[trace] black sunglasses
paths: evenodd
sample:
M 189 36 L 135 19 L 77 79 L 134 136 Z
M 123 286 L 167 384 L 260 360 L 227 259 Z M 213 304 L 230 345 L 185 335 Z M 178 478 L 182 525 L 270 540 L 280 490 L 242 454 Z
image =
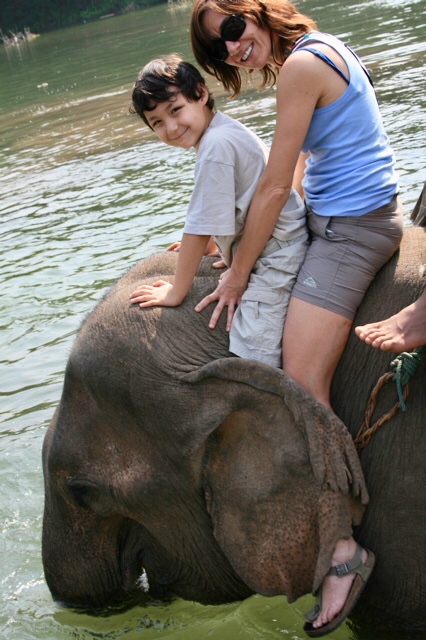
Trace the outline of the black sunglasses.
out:
M 246 27 L 246 22 L 243 16 L 239 15 L 230 15 L 223 20 L 220 27 L 220 39 L 214 40 L 211 44 L 211 54 L 212 58 L 223 63 L 229 55 L 225 42 L 228 41 L 234 42 L 240 39 L 244 32 Z

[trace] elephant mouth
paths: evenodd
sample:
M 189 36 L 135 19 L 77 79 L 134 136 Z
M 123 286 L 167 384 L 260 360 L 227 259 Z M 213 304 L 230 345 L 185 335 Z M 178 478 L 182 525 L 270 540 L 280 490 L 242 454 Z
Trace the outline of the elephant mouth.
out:
M 174 557 L 156 542 L 155 547 L 144 548 L 139 556 L 143 558 L 142 562 L 138 561 L 139 574 L 137 578 L 133 580 L 133 587 L 140 595 L 144 594 L 150 597 L 163 600 L 168 600 L 176 597 L 199 602 L 203 604 L 223 604 L 233 602 L 252 595 L 253 591 L 246 586 L 227 563 L 226 559 L 216 558 L 217 566 L 226 564 L 219 571 L 205 572 L 198 571 L 189 564 Z M 218 576 L 218 581 L 214 580 L 214 575 Z
M 170 600 L 177 598 L 199 602 L 204 605 L 217 605 L 226 604 L 240 600 L 253 594 L 245 585 L 232 593 L 230 591 L 229 586 L 224 583 L 220 586 L 216 586 L 201 579 L 198 575 L 196 579 L 180 579 L 175 582 L 165 584 L 162 579 L 161 582 L 155 581 L 149 582 L 149 591 L 145 592 L 145 586 L 140 587 L 140 580 L 145 580 L 143 576 L 138 581 L 138 588 L 151 598 L 160 599 L 161 601 Z
M 136 586 L 138 590 L 148 594 L 150 591 L 149 581 L 148 576 L 144 568 L 142 566 L 142 572 L 141 574 L 136 581 Z

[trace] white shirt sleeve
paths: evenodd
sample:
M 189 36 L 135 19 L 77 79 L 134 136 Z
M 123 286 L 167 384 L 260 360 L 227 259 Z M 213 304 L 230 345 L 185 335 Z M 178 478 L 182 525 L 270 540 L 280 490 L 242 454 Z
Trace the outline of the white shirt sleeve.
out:
M 234 170 L 233 164 L 209 160 L 201 160 L 195 166 L 195 185 L 188 208 L 183 232 L 196 235 L 209 235 L 218 236 L 235 235 L 236 200 Z

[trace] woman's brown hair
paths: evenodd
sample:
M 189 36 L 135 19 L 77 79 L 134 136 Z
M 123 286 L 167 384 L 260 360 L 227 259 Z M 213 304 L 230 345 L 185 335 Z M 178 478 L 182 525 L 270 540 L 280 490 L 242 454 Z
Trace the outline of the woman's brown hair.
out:
M 212 39 L 205 31 L 203 24 L 203 15 L 209 9 L 225 16 L 236 14 L 252 20 L 258 27 L 266 29 L 279 36 L 278 52 L 279 58 L 275 66 L 268 64 L 260 70 L 263 80 L 261 87 L 267 85 L 272 86 L 276 80 L 277 70 L 289 54 L 296 39 L 317 27 L 314 21 L 302 14 L 287 0 L 268 0 L 265 4 L 260 0 L 194 0 L 191 14 L 190 27 L 191 44 L 195 58 L 201 67 L 208 73 L 222 82 L 226 90 L 233 92 L 233 97 L 240 93 L 242 84 L 242 72 L 247 72 L 243 69 L 238 68 L 216 60 L 210 56 Z

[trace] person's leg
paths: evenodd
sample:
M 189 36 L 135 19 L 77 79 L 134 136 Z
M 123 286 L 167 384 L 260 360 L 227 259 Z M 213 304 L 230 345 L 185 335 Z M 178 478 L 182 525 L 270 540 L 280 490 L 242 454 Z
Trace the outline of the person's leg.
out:
M 311 395 L 332 410 L 329 397 L 331 381 L 345 346 L 352 323 L 349 319 L 327 310 L 305 302 L 297 298 L 291 298 L 283 333 L 283 369 Z M 316 629 L 323 626 L 335 618 L 344 607 L 356 575 L 351 573 L 343 577 L 326 576 L 322 583 L 322 609 L 320 615 L 311 625 Z M 331 566 L 347 562 L 355 555 L 356 541 L 352 537 L 348 539 L 340 539 L 337 543 L 332 556 Z M 363 549 L 361 558 L 364 563 L 367 558 L 367 552 Z
M 399 245 L 402 235 L 402 209 L 394 198 L 390 204 L 358 218 L 326 219 L 310 214 L 308 218 L 312 242 L 292 293 L 283 332 L 283 369 L 317 400 L 332 410 L 329 394 L 332 379 L 346 344 L 356 310 L 376 272 L 392 255 Z M 325 575 L 322 584 L 322 609 L 317 619 L 311 623 L 316 630 L 325 625 L 341 612 L 346 602 L 354 580 L 354 574 L 342 576 Z M 338 540 L 332 556 L 331 566 L 349 562 L 353 557 L 356 546 L 356 541 L 352 538 Z M 361 559 L 364 563 L 368 554 L 362 549 Z
M 356 575 L 355 573 L 348 573 L 347 575 L 341 576 L 333 575 L 325 577 L 322 583 L 322 609 L 317 619 L 312 622 L 312 626 L 317 629 L 323 626 L 334 619 L 344 607 Z M 352 559 L 355 553 L 357 544 L 352 536 L 350 539 L 342 539 L 337 542 L 332 558 L 331 565 L 333 567 L 347 562 Z M 368 557 L 368 552 L 362 548 L 361 563 L 365 563 Z
M 295 298 L 291 298 L 283 334 L 283 369 L 309 393 L 320 402 L 332 410 L 329 397 L 331 380 L 345 346 L 352 322 L 348 319 L 337 314 Z M 343 577 L 326 576 L 322 583 L 322 609 L 317 619 L 311 623 L 316 630 L 335 618 L 345 605 L 355 577 L 354 572 Z M 355 555 L 356 541 L 352 537 L 348 539 L 339 539 L 332 555 L 331 566 L 347 562 Z M 364 563 L 369 555 L 363 548 L 361 559 Z
M 409 351 L 414 348 L 426 345 L 426 290 L 416 302 L 406 307 L 396 314 L 385 320 L 361 326 L 355 328 L 356 335 L 367 344 L 385 351 L 389 351 L 395 353 L 400 353 L 405 351 Z
M 403 231 L 403 221 L 402 208 L 397 198 L 393 198 L 388 204 L 360 217 L 323 218 L 308 211 L 308 223 L 312 241 L 292 292 L 283 334 L 283 369 L 319 402 L 330 408 L 329 391 L 332 378 L 345 346 L 355 313 L 376 273 L 389 259 L 399 246 Z
M 291 296 L 283 334 L 283 369 L 311 395 L 321 403 L 331 409 L 329 394 L 332 377 L 345 347 L 352 323 L 350 319 L 328 310 L 306 302 Z

